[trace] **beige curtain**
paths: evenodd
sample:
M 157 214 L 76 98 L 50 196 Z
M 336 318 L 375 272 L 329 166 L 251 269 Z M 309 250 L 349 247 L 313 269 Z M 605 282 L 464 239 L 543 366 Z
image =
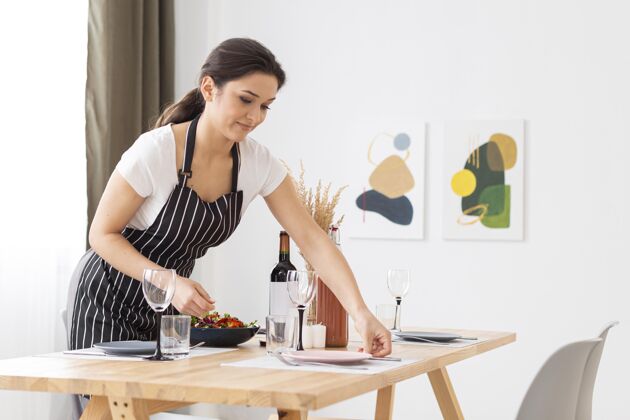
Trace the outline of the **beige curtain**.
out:
M 88 24 L 88 67 L 86 94 L 87 186 L 88 200 L 88 231 L 104 188 L 121 155 L 143 131 L 147 131 L 165 104 L 173 101 L 174 77 L 174 21 L 172 0 L 90 0 Z

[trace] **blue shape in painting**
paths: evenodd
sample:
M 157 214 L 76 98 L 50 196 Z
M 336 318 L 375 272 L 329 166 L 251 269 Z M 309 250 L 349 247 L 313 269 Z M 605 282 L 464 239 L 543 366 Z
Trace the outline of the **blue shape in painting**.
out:
M 411 141 L 409 136 L 405 133 L 398 133 L 394 138 L 394 146 L 397 150 L 402 151 L 404 151 L 408 149 Z
M 394 199 L 391 199 L 384 195 L 374 190 L 369 190 L 358 196 L 356 200 L 356 205 L 362 210 L 376 212 L 394 223 L 401 225 L 407 225 L 411 224 L 413 217 L 413 207 L 410 201 L 405 195 Z

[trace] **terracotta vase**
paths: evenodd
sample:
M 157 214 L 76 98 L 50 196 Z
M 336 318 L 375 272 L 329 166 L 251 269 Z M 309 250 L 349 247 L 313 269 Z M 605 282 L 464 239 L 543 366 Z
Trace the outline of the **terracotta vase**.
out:
M 348 343 L 348 314 L 332 291 L 328 288 L 320 278 L 318 278 L 316 309 L 316 323 L 320 323 L 326 326 L 326 347 L 346 347 Z

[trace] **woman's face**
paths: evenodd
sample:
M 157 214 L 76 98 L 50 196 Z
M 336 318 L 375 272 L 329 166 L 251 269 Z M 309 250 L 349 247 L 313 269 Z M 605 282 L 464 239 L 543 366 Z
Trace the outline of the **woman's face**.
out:
M 272 75 L 256 72 L 226 83 L 220 90 L 216 89 L 211 78 L 205 77 L 201 86 L 206 102 L 207 115 L 212 125 L 222 133 L 229 140 L 238 142 L 244 140 L 249 133 L 265 120 L 267 112 L 275 98 L 278 86 L 277 79 Z

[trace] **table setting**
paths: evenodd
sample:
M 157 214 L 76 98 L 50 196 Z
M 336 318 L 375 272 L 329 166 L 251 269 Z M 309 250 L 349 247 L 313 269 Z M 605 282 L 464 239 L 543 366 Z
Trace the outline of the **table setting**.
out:
M 229 363 L 222 363 L 221 366 L 229 367 L 254 368 L 297 371 L 331 373 L 356 374 L 369 374 L 367 375 L 382 373 L 389 370 L 396 369 L 415 362 L 416 360 L 406 360 L 401 362 L 393 361 L 379 361 L 367 360 L 362 362 L 360 366 L 326 364 L 328 365 L 312 365 L 300 363 L 295 365 L 288 364 L 275 358 L 264 356 L 262 357 Z M 290 359 L 285 356 L 285 359 Z
M 387 275 L 387 287 L 390 294 L 395 300 L 395 304 L 377 304 L 375 314 L 377 318 L 391 331 L 392 337 L 392 343 L 409 345 L 451 347 L 455 348 L 464 347 L 482 342 L 484 341 L 477 337 L 467 337 L 445 330 L 437 330 L 431 329 L 427 330 L 411 329 L 407 328 L 403 330 L 400 325 L 402 299 L 407 295 L 411 285 L 411 279 L 410 270 L 402 268 L 393 268 L 388 270 Z
M 393 357 L 374 358 L 368 353 L 349 351 L 323 350 L 312 350 L 294 351 L 289 350 L 285 351 L 275 351 L 264 356 L 232 362 L 225 362 L 220 366 L 231 367 L 273 369 L 310 372 L 340 373 L 353 374 L 364 374 L 371 375 L 399 368 L 419 361 L 421 359 L 404 359 Z
M 156 341 L 131 341 L 126 341 L 103 343 L 99 343 L 90 348 L 65 351 L 40 355 L 42 357 L 59 357 L 63 358 L 93 360 L 95 359 L 104 360 L 129 361 L 148 361 L 147 356 L 153 355 L 155 351 Z M 237 348 L 227 347 L 218 348 L 210 347 L 200 347 L 206 343 L 201 342 L 196 345 L 191 346 L 187 355 L 176 359 L 167 359 L 164 361 L 174 361 L 197 357 L 223 353 L 238 350 Z
M 396 357 L 385 357 L 377 358 L 368 353 L 348 350 L 337 350 L 325 349 L 325 326 L 321 325 L 304 326 L 304 312 L 313 299 L 317 289 L 317 275 L 314 271 L 304 270 L 288 270 L 287 275 L 287 292 L 290 299 L 298 311 L 298 317 L 290 315 L 270 315 L 266 317 L 265 339 L 266 355 L 249 359 L 222 363 L 220 366 L 290 370 L 318 372 L 343 373 L 374 374 L 397 368 L 418 361 L 418 359 L 403 360 Z

